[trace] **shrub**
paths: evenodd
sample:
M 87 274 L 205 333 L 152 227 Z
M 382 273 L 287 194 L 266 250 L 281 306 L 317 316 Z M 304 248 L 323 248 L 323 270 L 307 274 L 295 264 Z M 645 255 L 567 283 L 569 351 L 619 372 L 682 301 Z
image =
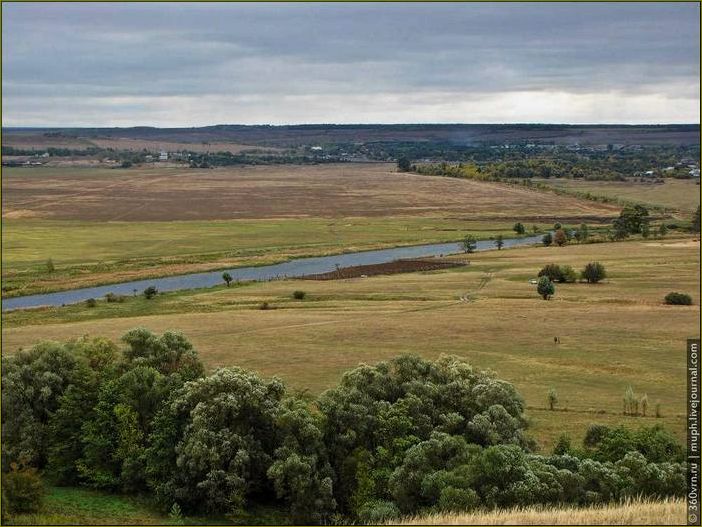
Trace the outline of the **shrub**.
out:
M 522 235 L 524 234 L 526 230 L 523 224 L 519 222 L 518 222 L 514 224 L 513 229 L 517 235 Z
M 266 300 L 259 305 L 259 309 L 262 310 L 268 310 L 270 309 L 270 305 L 269 304 Z
M 6 500 L 2 505 L 3 509 L 7 506 L 8 512 L 13 514 L 22 513 L 31 513 L 40 510 L 44 495 L 44 489 L 42 481 L 36 469 L 29 467 L 27 468 L 18 466 L 16 463 L 12 463 L 9 472 L 3 475 L 3 490 Z
M 143 292 L 144 295 L 146 299 L 151 299 L 157 295 L 158 291 L 156 287 L 154 286 L 148 286 Z
M 222 275 L 222 277 L 228 288 L 233 279 L 230 273 L 229 272 L 225 272 Z
M 543 267 L 539 272 L 537 276 L 540 277 L 544 276 L 548 277 L 552 281 L 560 281 L 562 274 L 560 267 L 556 264 L 551 263 Z
M 55 266 L 53 261 L 52 258 L 50 258 L 46 261 L 45 266 L 48 273 L 53 273 L 55 270 Z
M 118 295 L 114 293 L 110 292 L 105 295 L 106 302 L 111 303 L 121 303 L 125 301 L 125 299 L 124 295 Z
M 597 262 L 589 262 L 584 268 L 581 273 L 581 278 L 585 280 L 589 283 L 597 283 L 606 277 L 606 271 L 604 267 L 601 263 Z
M 537 284 L 537 291 L 540 296 L 545 300 L 550 299 L 555 293 L 555 286 L 551 280 L 546 276 L 542 276 L 539 280 Z
M 400 511 L 392 501 L 378 500 L 373 500 L 365 503 L 361 506 L 358 512 L 358 518 L 363 524 L 372 525 L 380 525 L 398 519 L 400 515 Z
M 553 237 L 551 233 L 546 233 L 542 238 L 542 244 L 547 247 L 553 244 Z
M 306 294 L 305 292 L 300 290 L 297 290 L 293 292 L 293 298 L 299 300 L 301 300 L 305 298 Z
M 555 233 L 553 237 L 553 240 L 556 245 L 561 246 L 565 245 L 568 241 L 567 236 L 564 230 L 562 229 L 558 229 Z
M 92 298 L 90 298 L 86 300 L 85 303 L 88 308 L 93 308 L 97 306 L 97 302 L 96 299 Z
M 563 283 L 573 283 L 577 281 L 577 274 L 571 266 L 565 265 L 560 267 L 561 275 L 559 281 Z
M 669 305 L 692 305 L 692 299 L 690 295 L 684 293 L 674 292 L 669 292 L 665 297 L 665 303 Z

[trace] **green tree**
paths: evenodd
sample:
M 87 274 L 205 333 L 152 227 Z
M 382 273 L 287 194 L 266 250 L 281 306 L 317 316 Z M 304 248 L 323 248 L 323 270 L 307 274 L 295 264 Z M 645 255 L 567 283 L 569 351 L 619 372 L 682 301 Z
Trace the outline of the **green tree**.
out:
M 517 235 L 523 235 L 526 231 L 525 227 L 524 226 L 521 222 L 518 222 L 514 224 L 513 229 Z
M 222 277 L 228 288 L 233 279 L 230 273 L 229 272 L 225 272 L 222 275 Z
M 550 299 L 555 293 L 555 286 L 551 280 L 547 276 L 543 276 L 538 280 L 537 287 L 537 291 L 540 296 L 545 300 Z
M 477 242 L 474 236 L 470 235 L 467 235 L 462 242 L 462 248 L 465 253 L 472 253 L 476 250 L 477 246 Z
M 498 250 L 501 250 L 504 245 L 504 240 L 502 235 L 498 235 L 496 238 L 494 243 Z
M 144 289 L 143 293 L 145 297 L 147 300 L 151 299 L 157 295 L 158 291 L 156 287 L 154 286 L 150 286 L 145 289 Z
M 226 513 L 242 510 L 252 493 L 273 492 L 267 475 L 280 444 L 276 424 L 280 411 L 285 388 L 279 379 L 266 382 L 254 373 L 234 367 L 216 370 L 214 374 L 185 384 L 162 409 L 154 421 L 153 430 L 145 456 L 148 479 L 158 501 L 166 507 L 176 501 L 187 511 L 214 513 Z
M 406 157 L 400 157 L 397 162 L 398 171 L 403 172 L 409 172 L 411 169 L 411 164 L 410 160 Z
M 546 233 L 542 238 L 542 242 L 544 246 L 548 246 L 552 245 L 553 241 L 553 237 L 551 233 Z
M 650 227 L 648 222 L 644 222 L 641 226 L 641 234 L 644 239 L 648 238 L 650 235 Z
M 553 282 L 557 281 L 561 281 L 562 275 L 561 267 L 556 264 L 551 263 L 543 267 L 539 272 L 537 276 L 540 277 L 545 276 L 549 278 Z
M 581 278 L 585 280 L 589 283 L 597 283 L 604 279 L 607 276 L 605 268 L 601 263 L 597 262 L 589 262 L 584 268 L 581 273 Z
M 663 223 L 661 223 L 659 227 L 658 233 L 660 237 L 665 237 L 666 235 L 668 230 L 666 225 Z

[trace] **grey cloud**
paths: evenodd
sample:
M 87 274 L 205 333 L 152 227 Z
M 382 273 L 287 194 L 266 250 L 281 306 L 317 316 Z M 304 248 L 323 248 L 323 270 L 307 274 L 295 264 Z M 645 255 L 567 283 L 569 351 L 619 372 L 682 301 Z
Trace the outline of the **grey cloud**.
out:
M 443 93 L 472 100 L 517 92 L 564 92 L 576 95 L 616 94 L 690 100 L 690 121 L 696 121 L 699 108 L 699 6 L 690 3 L 522 4 L 179 4 L 4 4 L 3 9 L 3 123 L 14 126 L 36 118 L 36 107 L 52 108 L 51 99 L 60 99 L 74 108 L 74 123 L 100 124 L 94 120 L 116 119 L 145 124 L 153 115 L 123 101 L 130 97 L 152 97 L 211 98 L 269 97 L 272 104 L 267 122 L 278 122 L 277 115 L 291 115 L 279 106 L 286 97 L 316 96 L 348 101 L 389 94 L 431 98 Z M 229 116 L 223 108 L 221 122 L 248 122 L 244 102 Z M 352 113 L 360 121 L 365 119 L 362 106 Z M 301 112 L 298 121 L 308 121 Z M 414 120 L 409 112 L 404 121 Z

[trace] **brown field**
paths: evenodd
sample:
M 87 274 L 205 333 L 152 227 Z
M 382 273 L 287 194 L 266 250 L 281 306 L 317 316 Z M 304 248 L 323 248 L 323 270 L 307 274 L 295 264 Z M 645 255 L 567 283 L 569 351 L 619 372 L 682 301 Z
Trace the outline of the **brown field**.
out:
M 30 132 L 13 132 L 11 133 L 3 132 L 2 141 L 2 146 L 8 146 L 21 149 L 44 150 L 49 147 L 62 148 L 68 148 L 76 150 L 84 150 L 95 145 L 89 140 L 82 138 L 66 136 L 46 135 L 44 133 Z
M 3 171 L 3 217 L 106 221 L 156 221 L 314 217 L 356 217 L 406 215 L 452 214 L 467 219 L 505 222 L 518 217 L 521 221 L 536 222 L 557 219 L 564 222 L 588 221 L 593 222 L 616 216 L 619 209 L 614 205 L 584 201 L 568 196 L 547 196 L 537 191 L 493 183 L 396 173 L 392 164 L 340 164 L 309 166 L 263 166 L 207 170 L 146 168 L 129 170 L 56 168 L 9 168 Z
M 301 277 L 301 279 L 312 280 L 336 280 L 381 275 L 385 275 L 412 272 L 424 272 L 450 268 L 465 265 L 464 263 L 453 260 L 451 261 L 432 258 L 427 259 L 409 260 L 398 260 L 381 264 L 364 265 L 345 267 L 326 273 L 308 275 Z
M 229 152 L 235 154 L 250 150 L 281 151 L 277 148 L 267 147 L 263 148 L 259 146 L 221 142 L 197 142 L 193 143 L 168 141 L 156 141 L 140 139 L 118 138 L 92 138 L 88 141 L 98 147 L 117 150 L 121 150 L 140 151 L 145 150 L 154 153 L 164 150 L 170 152 L 187 151 L 203 153 L 210 152 Z
M 680 499 L 668 499 L 662 501 L 634 500 L 620 504 L 612 504 L 584 508 L 568 507 L 531 507 L 511 509 L 502 509 L 484 512 L 450 514 L 446 513 L 407 518 L 400 521 L 399 525 L 684 525 L 686 518 L 686 503 Z

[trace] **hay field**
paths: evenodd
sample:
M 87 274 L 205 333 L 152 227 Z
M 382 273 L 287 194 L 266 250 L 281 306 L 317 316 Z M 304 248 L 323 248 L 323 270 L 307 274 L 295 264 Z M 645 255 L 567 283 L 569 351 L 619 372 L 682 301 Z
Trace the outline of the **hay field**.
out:
M 535 180 L 557 188 L 582 192 L 589 192 L 595 195 L 623 199 L 644 204 L 676 209 L 685 212 L 693 212 L 700 203 L 700 191 L 699 180 L 689 180 L 665 179 L 663 184 L 653 184 L 630 181 L 623 182 L 619 181 L 590 181 L 552 178 L 548 179 Z
M 566 222 L 586 218 L 612 218 L 619 210 L 615 206 L 585 201 L 567 196 L 546 196 L 536 191 L 492 183 L 398 173 L 392 164 L 356 164 L 237 167 L 217 169 L 137 168 L 133 169 L 7 168 L 3 175 L 3 218 L 33 218 L 90 221 L 171 221 L 319 217 L 331 218 L 405 215 L 456 214 L 467 219 L 529 221 L 556 218 Z
M 668 499 L 661 501 L 647 500 L 643 501 L 635 500 L 621 504 L 614 504 L 584 508 L 566 507 L 529 507 L 510 510 L 501 509 L 493 511 L 472 513 L 442 514 L 414 517 L 401 520 L 399 525 L 684 525 L 686 521 L 686 503 L 680 499 Z M 398 524 L 392 521 L 393 526 Z
M 12 353 L 42 338 L 63 340 L 86 334 L 118 337 L 133 326 L 144 326 L 158 332 L 170 329 L 181 330 L 192 340 L 209 367 L 237 365 L 281 377 L 293 387 L 317 393 L 335 384 L 344 371 L 362 362 L 375 362 L 407 351 L 432 358 L 442 353 L 456 354 L 513 382 L 525 397 L 534 435 L 546 449 L 565 430 L 577 441 L 591 422 L 627 422 L 633 426 L 663 422 L 683 439 L 684 361 L 685 339 L 699 333 L 699 242 L 683 238 L 658 242 L 631 241 L 618 243 L 511 249 L 471 255 L 469 266 L 440 271 L 328 281 L 289 280 L 160 295 L 152 302 L 136 296 L 119 305 L 102 303 L 90 310 L 83 305 L 3 314 L 3 353 Z M 603 284 L 558 284 L 554 300 L 542 301 L 528 281 L 546 263 L 570 264 L 577 270 L 593 259 L 604 263 L 611 277 Z M 621 417 L 621 398 L 628 384 L 639 394 L 647 393 L 652 409 L 660 402 L 663 419 Z M 695 306 L 663 306 L 662 297 L 672 289 L 692 294 Z M 557 413 L 546 410 L 548 388 L 556 387 L 561 402 Z M 308 294 L 303 301 L 292 300 L 291 293 L 299 288 Z M 258 307 L 265 301 L 274 309 L 262 311 Z

